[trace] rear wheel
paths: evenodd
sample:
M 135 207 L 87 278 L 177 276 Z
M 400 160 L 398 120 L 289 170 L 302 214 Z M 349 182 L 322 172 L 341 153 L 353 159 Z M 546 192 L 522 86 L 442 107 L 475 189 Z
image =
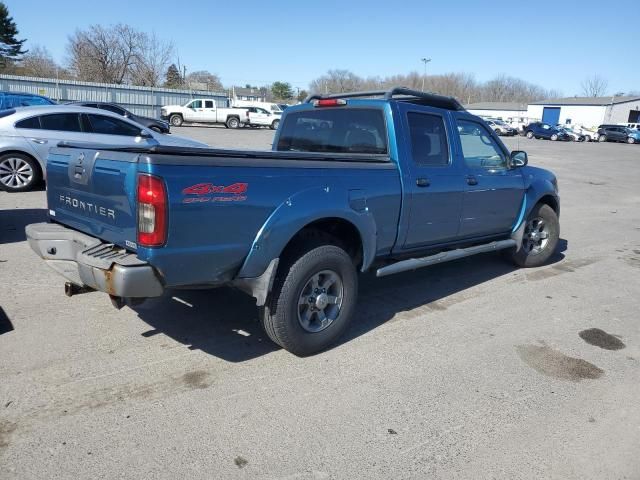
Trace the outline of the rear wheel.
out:
M 598 141 L 601 142 L 606 142 L 607 140 L 607 139 L 606 135 L 603 134 L 598 137 Z
M 531 131 L 527 131 L 526 136 L 527 138 L 532 139 L 534 136 L 533 132 Z
M 231 117 L 227 119 L 226 126 L 229 128 L 234 129 L 239 128 L 240 124 L 240 122 L 238 118 L 236 117 Z
M 346 329 L 353 315 L 357 300 L 357 272 L 350 256 L 341 248 L 335 245 L 322 245 L 311 249 L 283 264 L 278 272 L 272 292 L 262 312 L 261 319 L 264 328 L 270 339 L 288 351 L 297 355 L 309 355 L 324 349 L 331 345 Z
M 584 138 L 584 141 L 587 142 L 591 142 L 591 137 L 588 135 L 587 134 Z
M 152 130 L 158 133 L 162 133 L 162 131 L 159 127 L 155 126 L 153 126 L 149 128 L 151 129 L 149 130 Z
M 11 153 L 0 156 L 0 188 L 10 192 L 19 192 L 31 190 L 41 179 L 41 172 L 38 163 L 32 158 L 26 155 L 19 153 Z
M 627 143 L 632 144 L 636 143 L 635 142 L 635 139 L 631 137 L 628 137 L 627 139 Z
M 556 134 L 552 134 L 550 138 L 550 140 L 554 141 L 558 140 L 558 135 Z
M 169 121 L 171 124 L 172 125 L 178 127 L 182 125 L 183 123 L 183 118 L 182 116 L 178 114 L 175 114 L 170 116 Z
M 278 120 L 274 120 L 270 126 L 270 127 L 272 130 L 276 130 L 278 128 L 280 121 Z
M 521 267 L 537 267 L 545 264 L 552 254 L 554 253 L 558 243 L 560 230 L 558 217 L 555 211 L 549 206 L 545 204 L 538 204 L 531 212 L 526 221 L 522 243 L 520 248 L 516 253 L 515 249 L 508 252 L 511 259 L 515 264 Z

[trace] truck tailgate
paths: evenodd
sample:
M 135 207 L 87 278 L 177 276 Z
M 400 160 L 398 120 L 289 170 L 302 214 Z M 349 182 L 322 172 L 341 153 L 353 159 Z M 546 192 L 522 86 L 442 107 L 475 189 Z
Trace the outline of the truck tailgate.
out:
M 47 161 L 47 196 L 49 212 L 52 220 L 101 239 L 123 247 L 135 247 L 136 235 L 136 215 L 135 196 L 139 153 L 120 151 L 110 151 L 90 149 L 58 147 L 51 149 Z

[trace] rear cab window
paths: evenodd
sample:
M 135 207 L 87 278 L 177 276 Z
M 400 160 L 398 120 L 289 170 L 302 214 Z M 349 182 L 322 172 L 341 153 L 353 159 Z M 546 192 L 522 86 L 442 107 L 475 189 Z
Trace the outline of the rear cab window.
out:
M 279 151 L 314 152 L 344 153 L 351 154 L 376 154 L 383 155 L 388 153 L 388 146 L 385 121 L 382 109 L 361 107 L 324 107 L 297 111 L 288 113 L 280 134 L 276 148 Z

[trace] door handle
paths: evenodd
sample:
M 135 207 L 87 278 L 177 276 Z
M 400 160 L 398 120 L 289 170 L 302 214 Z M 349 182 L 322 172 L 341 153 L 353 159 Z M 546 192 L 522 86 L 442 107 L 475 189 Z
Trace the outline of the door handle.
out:
M 30 138 L 31 141 L 38 144 L 46 144 L 47 142 L 48 141 L 44 139 L 34 138 Z
M 419 187 L 426 187 L 430 186 L 430 181 L 426 178 L 420 178 L 416 179 L 416 185 Z
M 467 176 L 466 179 L 468 185 L 477 185 L 478 183 L 477 179 L 473 176 Z

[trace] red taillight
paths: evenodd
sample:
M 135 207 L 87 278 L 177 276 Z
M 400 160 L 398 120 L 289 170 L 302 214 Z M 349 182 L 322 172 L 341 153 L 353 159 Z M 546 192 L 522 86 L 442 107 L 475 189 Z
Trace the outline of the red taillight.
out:
M 138 243 L 140 246 L 155 247 L 163 245 L 166 241 L 167 213 L 167 199 L 164 183 L 160 178 L 146 174 L 138 174 L 137 196 L 138 226 Z
M 342 99 L 321 99 L 313 102 L 314 107 L 324 107 L 337 106 L 346 105 L 346 100 Z

